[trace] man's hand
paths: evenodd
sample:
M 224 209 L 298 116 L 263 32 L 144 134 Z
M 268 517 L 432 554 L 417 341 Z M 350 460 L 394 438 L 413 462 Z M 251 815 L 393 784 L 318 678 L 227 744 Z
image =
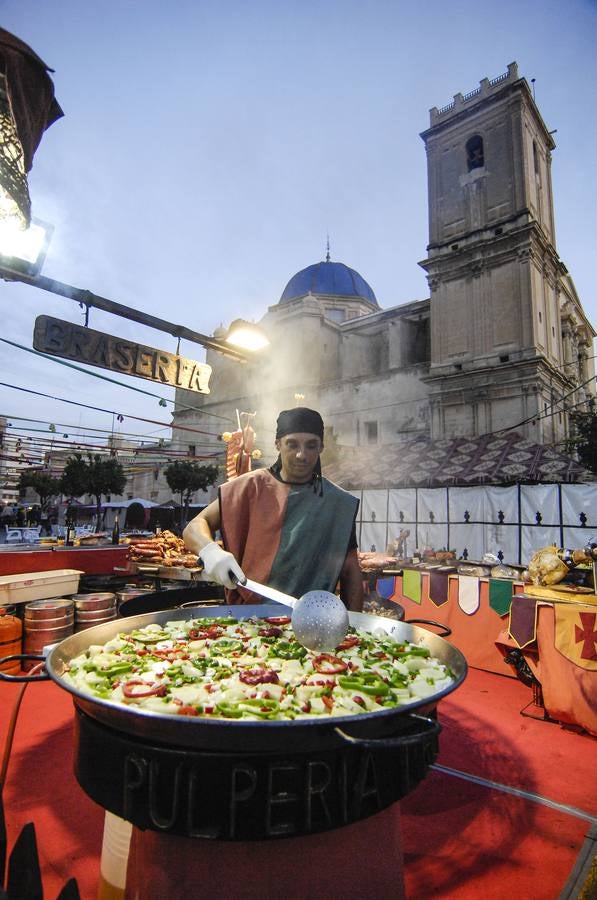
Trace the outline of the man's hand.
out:
M 214 541 L 204 546 L 198 554 L 203 563 L 205 575 L 211 580 L 230 589 L 236 588 L 238 582 L 242 583 L 246 582 L 246 577 L 232 553 L 225 551 Z

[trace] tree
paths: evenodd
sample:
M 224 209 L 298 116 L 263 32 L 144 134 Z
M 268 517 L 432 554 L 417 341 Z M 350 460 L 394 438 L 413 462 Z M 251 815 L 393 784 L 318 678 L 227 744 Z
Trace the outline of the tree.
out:
M 126 482 L 126 476 L 120 463 L 113 457 L 103 457 L 98 454 L 88 453 L 85 461 L 82 454 L 78 453 L 68 459 L 61 480 L 62 492 L 71 497 L 79 497 L 85 494 L 91 495 L 96 500 L 96 514 L 97 526 L 99 530 L 101 519 L 101 501 L 102 495 L 114 494 L 118 495 L 123 492 Z
M 218 467 L 211 465 L 203 466 L 187 461 L 176 461 L 165 468 L 164 473 L 168 484 L 173 493 L 180 493 L 181 512 L 180 523 L 181 529 L 188 518 L 188 508 L 193 493 L 199 490 L 205 490 L 216 481 L 218 474 Z
M 62 492 L 61 481 L 48 473 L 38 469 L 35 469 L 27 471 L 23 471 L 20 476 L 19 483 L 19 491 L 24 491 L 29 487 L 38 495 L 40 504 L 41 513 L 45 514 L 52 498 L 57 496 Z
M 577 412 L 570 416 L 573 428 L 573 435 L 567 443 L 566 448 L 567 452 L 576 454 L 581 464 L 594 474 L 597 474 L 597 413 L 593 407 L 589 412 Z

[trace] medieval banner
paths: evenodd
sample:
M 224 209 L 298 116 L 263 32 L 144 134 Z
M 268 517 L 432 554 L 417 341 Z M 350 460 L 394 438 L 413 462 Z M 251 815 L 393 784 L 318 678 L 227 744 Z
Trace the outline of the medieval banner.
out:
M 557 649 L 568 659 L 582 668 L 597 671 L 597 608 L 593 606 L 567 607 L 555 603 L 555 635 L 554 642 Z

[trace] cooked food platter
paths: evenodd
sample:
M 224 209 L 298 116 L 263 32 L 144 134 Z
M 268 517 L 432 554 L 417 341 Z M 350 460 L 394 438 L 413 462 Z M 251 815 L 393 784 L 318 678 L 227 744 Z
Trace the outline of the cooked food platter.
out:
M 284 606 L 264 605 L 210 607 L 206 609 L 186 609 L 168 610 L 109 622 L 73 635 L 54 647 L 46 661 L 47 674 L 61 687 L 73 694 L 75 705 L 93 718 L 111 727 L 138 736 L 180 746 L 226 749 L 257 748 L 264 750 L 288 746 L 289 741 L 302 740 L 319 745 L 340 746 L 345 742 L 339 731 L 347 730 L 354 736 L 364 738 L 380 738 L 407 724 L 409 714 L 433 710 L 439 700 L 457 688 L 466 675 L 466 662 L 461 652 L 439 636 L 419 626 L 361 613 L 349 613 L 351 626 L 369 633 L 379 630 L 397 641 L 405 641 L 425 649 L 452 673 L 452 681 L 425 697 L 417 697 L 402 705 L 354 714 L 287 720 L 261 720 L 165 715 L 154 710 L 122 705 L 101 697 L 93 697 L 72 683 L 68 676 L 72 661 L 93 647 L 98 647 L 118 637 L 121 632 L 136 632 L 149 626 L 163 626 L 169 622 L 183 623 L 220 616 L 241 620 L 253 617 L 276 616 L 290 613 Z

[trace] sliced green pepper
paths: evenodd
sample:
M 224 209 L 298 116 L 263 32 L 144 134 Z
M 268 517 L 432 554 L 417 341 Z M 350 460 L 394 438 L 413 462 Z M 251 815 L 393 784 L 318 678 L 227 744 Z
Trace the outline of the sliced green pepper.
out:
M 237 703 L 222 701 L 216 705 L 216 709 L 224 718 L 242 718 L 243 714 Z
M 353 690 L 373 696 L 384 696 L 389 693 L 389 686 L 377 676 L 372 673 L 363 673 L 363 674 L 347 676 L 339 676 L 338 682 L 341 687 L 347 690 Z
M 142 632 L 138 630 L 131 631 L 128 636 L 138 642 L 148 644 L 171 639 L 171 635 L 167 632 L 164 631 L 160 632 Z
M 111 678 L 125 672 L 130 671 L 133 667 L 133 663 L 125 660 L 114 663 L 105 668 L 98 666 L 94 659 L 86 661 L 82 667 L 83 671 L 95 673 L 102 677 Z
M 397 672 L 389 672 L 388 675 L 392 687 L 397 688 L 407 688 L 407 677 Z
M 204 628 L 211 625 L 216 625 L 225 626 L 235 624 L 240 624 L 238 620 L 234 617 L 209 617 L 194 619 L 188 623 L 189 628 Z
M 229 655 L 235 652 L 239 652 L 243 649 L 243 645 L 242 641 L 226 637 L 222 637 L 213 641 L 210 647 L 210 652 L 214 655 Z
M 257 698 L 240 701 L 238 705 L 240 710 L 265 719 L 272 718 L 279 712 L 280 708 L 279 702 L 272 698 Z
M 430 656 L 430 652 L 428 648 L 421 646 L 410 646 L 405 652 L 404 656 L 415 656 L 422 657 L 426 658 Z
M 420 646 L 412 646 L 406 647 L 405 645 L 392 642 L 382 644 L 383 650 L 394 658 L 404 659 L 410 656 L 427 657 L 431 656 L 428 648 Z
M 276 640 L 268 654 L 269 657 L 278 657 L 284 659 L 301 659 L 305 657 L 308 651 L 298 641 Z

